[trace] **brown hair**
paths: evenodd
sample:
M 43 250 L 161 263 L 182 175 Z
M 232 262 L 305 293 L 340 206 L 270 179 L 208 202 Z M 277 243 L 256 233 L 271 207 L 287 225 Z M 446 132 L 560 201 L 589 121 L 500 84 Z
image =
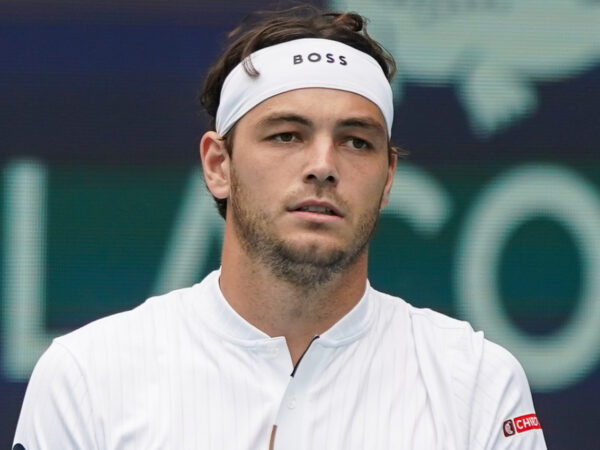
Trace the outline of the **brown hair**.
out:
M 394 59 L 378 42 L 371 38 L 366 29 L 367 20 L 359 14 L 351 12 L 345 13 L 324 12 L 313 6 L 303 6 L 281 11 L 257 14 L 255 19 L 247 21 L 228 34 L 229 43 L 222 55 L 208 71 L 201 91 L 198 96 L 199 101 L 211 118 L 210 126 L 214 131 L 216 114 L 219 104 L 222 85 L 230 71 L 241 62 L 244 61 L 246 71 L 252 76 L 259 75 L 246 58 L 257 50 L 292 40 L 304 38 L 320 38 L 338 41 L 355 48 L 373 57 L 380 65 L 387 79 L 391 80 L 396 70 Z M 224 137 L 227 150 L 231 155 L 235 125 Z M 214 198 L 220 215 L 225 218 L 227 200 Z M 397 153 L 397 149 L 390 145 L 390 159 Z

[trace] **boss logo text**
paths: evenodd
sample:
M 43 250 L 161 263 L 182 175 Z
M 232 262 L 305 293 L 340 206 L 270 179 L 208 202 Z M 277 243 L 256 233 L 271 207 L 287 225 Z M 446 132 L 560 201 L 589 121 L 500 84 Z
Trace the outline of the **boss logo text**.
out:
M 293 64 L 300 64 L 306 61 L 310 62 L 315 63 L 322 61 L 331 64 L 337 63 L 344 66 L 348 64 L 345 55 L 335 55 L 328 53 L 322 55 L 316 52 L 312 52 L 307 55 L 303 55 L 299 54 L 293 56 Z

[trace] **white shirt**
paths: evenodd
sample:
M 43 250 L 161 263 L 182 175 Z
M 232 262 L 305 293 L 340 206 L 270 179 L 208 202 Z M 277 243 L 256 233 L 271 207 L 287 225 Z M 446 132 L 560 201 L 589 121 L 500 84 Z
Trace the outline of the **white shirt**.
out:
M 312 342 L 294 371 L 284 337 L 270 337 L 247 322 L 231 308 L 218 287 L 218 270 L 193 287 L 151 298 L 135 309 L 102 319 L 55 340 L 38 362 L 28 386 L 14 440 L 28 450 L 45 449 L 268 449 L 273 424 L 277 424 L 274 449 L 449 449 L 546 449 L 541 429 L 526 430 L 530 419 L 511 429 L 505 422 L 534 412 L 529 388 L 521 366 L 507 351 L 483 338 L 482 332 L 474 332 L 468 324 L 425 309 L 416 309 L 402 300 L 376 291 L 368 285 L 360 302 L 334 326 Z

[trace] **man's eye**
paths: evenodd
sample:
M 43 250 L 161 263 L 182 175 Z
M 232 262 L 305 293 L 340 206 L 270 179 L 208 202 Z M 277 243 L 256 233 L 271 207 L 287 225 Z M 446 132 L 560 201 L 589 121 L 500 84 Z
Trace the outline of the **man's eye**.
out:
M 286 143 L 294 141 L 295 137 L 294 133 L 289 132 L 285 132 L 283 133 L 279 133 L 275 135 L 273 135 L 271 139 L 272 139 L 278 142 L 284 142 Z
M 349 146 L 355 149 L 364 150 L 370 149 L 371 145 L 366 141 L 362 139 L 358 138 L 349 138 L 347 141 Z

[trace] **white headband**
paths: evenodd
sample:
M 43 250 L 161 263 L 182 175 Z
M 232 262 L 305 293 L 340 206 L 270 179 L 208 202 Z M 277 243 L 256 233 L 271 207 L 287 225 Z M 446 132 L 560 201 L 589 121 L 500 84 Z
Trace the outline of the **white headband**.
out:
M 264 100 L 281 93 L 297 89 L 314 87 L 336 89 L 352 92 L 363 96 L 378 106 L 386 122 L 389 137 L 391 133 L 393 117 L 393 100 L 391 87 L 381 68 L 374 58 L 352 47 L 337 41 L 314 38 L 304 38 L 286 42 L 258 50 L 250 55 L 252 64 L 260 75 L 252 78 L 245 70 L 242 62 L 235 67 L 226 78 L 222 86 L 220 101 L 216 116 L 216 130 L 221 136 L 225 135 L 240 118 Z

